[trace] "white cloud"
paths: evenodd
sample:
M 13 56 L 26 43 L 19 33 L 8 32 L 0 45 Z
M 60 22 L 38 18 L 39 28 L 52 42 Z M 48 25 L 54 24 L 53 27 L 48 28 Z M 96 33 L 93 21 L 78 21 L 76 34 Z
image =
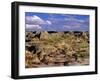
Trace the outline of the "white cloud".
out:
M 26 30 L 28 31 L 32 31 L 43 30 L 41 26 L 37 25 L 32 25 L 26 24 Z
M 62 26 L 69 29 L 74 28 L 81 28 L 83 26 L 79 23 L 70 23 L 72 24 L 67 25 L 69 24 L 65 25 Z
M 51 22 L 47 20 L 48 21 L 43 20 L 43 19 L 36 15 L 32 15 L 34 16 L 26 16 L 26 24 L 41 25 L 46 24 L 50 25 L 51 23 Z
M 26 24 L 25 22 L 26 26 L 26 30 L 28 31 L 32 31 L 43 30 L 42 26 L 45 25 L 52 25 L 51 21 L 47 20 L 43 20 L 43 19 L 35 15 L 31 16 L 26 16 Z
M 67 25 L 62 26 L 69 29 L 71 29 L 71 26 Z
M 69 18 L 65 18 L 66 21 L 76 22 L 83 23 L 85 22 L 85 20 L 79 19 L 77 19 L 73 17 Z
M 41 26 L 37 25 L 32 25 L 26 24 L 26 28 L 32 29 L 33 28 L 41 29 Z
M 51 21 L 47 20 L 46 22 L 50 25 L 52 25 Z
M 41 20 L 41 21 L 43 20 L 39 17 L 35 15 L 34 14 L 33 19 Z

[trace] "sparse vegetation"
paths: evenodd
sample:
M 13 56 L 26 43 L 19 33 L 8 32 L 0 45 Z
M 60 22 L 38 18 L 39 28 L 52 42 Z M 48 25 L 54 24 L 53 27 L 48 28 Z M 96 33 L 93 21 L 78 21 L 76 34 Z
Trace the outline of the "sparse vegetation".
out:
M 63 66 L 80 65 L 89 65 L 89 32 L 85 31 L 87 32 L 68 32 L 70 31 L 66 32 L 51 32 L 44 31 L 40 32 L 26 32 L 26 45 L 25 62 L 25 67 L 28 68 L 42 67 L 57 66 Z

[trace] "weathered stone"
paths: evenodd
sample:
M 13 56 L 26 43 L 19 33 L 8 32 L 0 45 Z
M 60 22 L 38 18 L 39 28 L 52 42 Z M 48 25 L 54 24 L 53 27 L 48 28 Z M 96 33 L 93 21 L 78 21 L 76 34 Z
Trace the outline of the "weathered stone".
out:
M 86 57 L 89 58 L 89 46 L 87 42 L 88 40 L 89 42 L 89 38 L 87 38 L 88 36 L 87 37 L 88 32 L 86 33 L 85 31 L 84 33 L 80 32 L 65 32 L 67 33 L 61 32 L 53 32 L 53 33 L 51 32 L 49 33 L 46 31 L 39 32 L 41 31 L 37 32 L 31 32 L 26 33 L 26 41 L 27 39 L 25 46 L 26 46 L 25 51 L 26 49 L 25 56 L 25 67 L 28 68 L 41 67 L 58 66 L 63 66 L 76 65 L 81 64 L 79 65 L 89 64 L 89 61 L 88 63 L 86 59 L 85 63 L 82 59 L 85 59 Z M 78 59 L 81 59 L 79 63 L 79 60 Z
M 43 31 L 45 32 L 41 32 L 40 39 L 48 39 L 49 37 L 49 35 L 47 31 Z

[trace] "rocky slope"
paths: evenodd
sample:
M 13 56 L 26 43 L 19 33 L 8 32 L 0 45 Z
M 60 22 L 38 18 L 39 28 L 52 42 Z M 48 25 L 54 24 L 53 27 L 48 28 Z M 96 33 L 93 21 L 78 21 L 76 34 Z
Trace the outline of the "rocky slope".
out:
M 44 31 L 42 32 L 26 32 L 26 45 L 25 62 L 25 67 L 28 68 L 42 67 L 55 66 L 63 66 L 80 65 L 89 65 L 89 33 L 87 32 L 68 32 L 70 31 L 66 32 L 50 32 Z

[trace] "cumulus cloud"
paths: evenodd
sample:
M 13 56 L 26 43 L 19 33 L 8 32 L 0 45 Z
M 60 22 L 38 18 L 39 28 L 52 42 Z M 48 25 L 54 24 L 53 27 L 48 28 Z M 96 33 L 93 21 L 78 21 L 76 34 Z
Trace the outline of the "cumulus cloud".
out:
M 49 30 L 54 31 L 55 29 L 55 31 L 59 30 L 58 31 L 75 30 L 76 31 L 77 30 L 81 30 L 79 31 L 84 30 L 88 30 L 89 26 L 89 18 L 87 17 L 84 18 L 80 16 L 77 17 L 76 15 L 67 15 L 63 14 L 65 15 L 61 14 L 63 15 L 55 14 L 57 15 L 53 14 L 48 14 L 50 15 L 46 17 L 42 17 L 43 14 L 42 13 L 39 17 L 37 14 L 35 14 L 32 16 L 33 15 L 27 16 L 25 17 L 26 23 L 25 21 L 26 27 L 26 29 L 29 30 L 35 31 L 40 30 L 44 30 L 51 31 Z
M 35 31 L 42 30 L 42 27 L 38 25 L 34 25 L 26 24 L 26 30 L 29 31 Z
M 32 25 L 26 24 L 26 28 L 30 29 L 34 28 L 41 29 L 41 26 L 37 25 Z
M 51 21 L 47 20 L 46 22 L 50 25 L 52 25 Z
M 52 28 L 56 30 L 64 31 L 68 30 L 67 31 L 73 30 L 77 31 L 80 30 L 78 31 L 84 30 L 88 30 L 89 25 L 89 21 L 88 18 L 84 19 L 80 18 L 80 19 L 76 17 L 70 16 L 69 17 L 59 18 L 60 17 L 56 18 L 49 18 L 50 21 L 52 21 L 52 26 L 53 24 Z
M 32 31 L 43 30 L 43 27 L 41 26 L 46 25 L 52 25 L 51 21 L 47 20 L 43 20 L 43 19 L 36 15 L 32 15 L 34 16 L 26 16 L 25 20 L 26 18 L 26 23 L 25 21 L 26 25 L 26 30 L 28 31 Z
M 26 18 L 26 24 L 30 24 L 39 25 L 47 24 L 50 25 L 52 23 L 48 20 L 46 21 L 39 17 L 40 16 L 35 15 L 31 16 L 26 16 L 25 20 Z

